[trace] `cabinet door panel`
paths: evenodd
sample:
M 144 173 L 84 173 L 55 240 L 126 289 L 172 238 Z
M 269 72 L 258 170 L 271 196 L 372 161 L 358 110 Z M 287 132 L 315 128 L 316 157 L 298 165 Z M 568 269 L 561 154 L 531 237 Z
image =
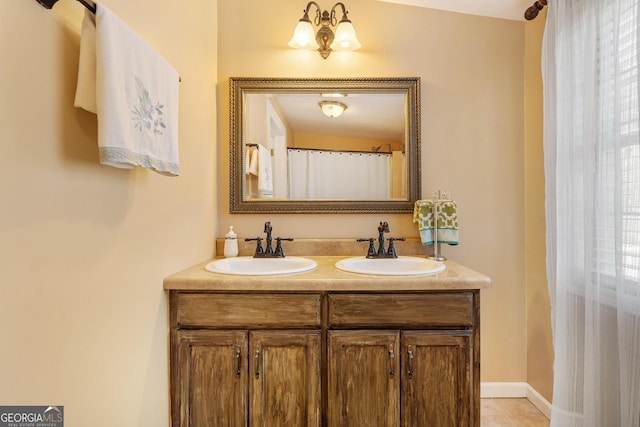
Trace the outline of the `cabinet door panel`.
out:
M 250 336 L 250 416 L 250 425 L 268 427 L 321 426 L 321 392 L 320 388 L 321 338 L 321 331 L 251 331 Z
M 180 370 L 178 381 L 178 400 L 173 403 L 181 408 L 179 421 L 174 419 L 175 426 L 206 427 L 238 427 L 246 425 L 247 415 L 247 354 L 248 348 L 246 331 L 233 332 L 199 331 L 180 331 L 179 335 L 178 366 Z
M 424 426 L 445 427 L 462 427 L 471 425 L 470 412 L 470 404 L 473 400 L 473 393 L 470 380 L 471 335 L 469 331 L 456 331 L 436 332 L 427 331 L 423 332 L 403 332 L 402 337 L 403 360 L 402 379 L 402 427 Z
M 398 352 L 399 348 L 399 331 L 328 331 L 328 426 L 376 427 L 398 426 L 400 413 L 399 402 L 399 385 L 400 381 Z

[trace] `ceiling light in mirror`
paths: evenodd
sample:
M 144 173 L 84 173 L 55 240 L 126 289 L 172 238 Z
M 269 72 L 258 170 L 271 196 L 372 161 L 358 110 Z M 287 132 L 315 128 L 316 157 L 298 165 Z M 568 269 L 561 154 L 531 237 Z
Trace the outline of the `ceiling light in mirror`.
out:
M 341 116 L 347 107 L 345 104 L 339 102 L 333 101 L 323 101 L 319 103 L 319 104 L 325 116 L 332 118 L 336 118 Z

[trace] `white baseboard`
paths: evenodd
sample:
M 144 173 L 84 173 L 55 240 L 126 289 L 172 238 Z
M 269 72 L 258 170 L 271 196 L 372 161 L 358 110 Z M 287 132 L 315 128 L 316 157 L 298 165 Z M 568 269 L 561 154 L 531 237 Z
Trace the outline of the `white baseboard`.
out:
M 527 397 L 527 390 L 528 384 L 525 382 L 482 382 L 480 386 L 480 392 L 481 398 L 523 398 Z
M 548 418 L 550 418 L 551 410 L 551 404 L 538 392 L 526 382 L 482 382 L 480 386 L 480 392 L 481 398 L 526 398 Z
M 527 393 L 527 397 L 530 402 L 537 408 L 550 420 L 551 414 L 551 403 L 544 398 L 539 392 L 529 385 L 528 384 Z

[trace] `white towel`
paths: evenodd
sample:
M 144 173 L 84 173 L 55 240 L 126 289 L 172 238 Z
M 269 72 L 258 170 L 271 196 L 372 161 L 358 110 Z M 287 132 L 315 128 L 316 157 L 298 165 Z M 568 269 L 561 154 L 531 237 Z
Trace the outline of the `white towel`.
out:
M 250 174 L 251 151 L 251 147 L 245 147 L 245 163 L 244 161 L 245 169 L 245 174 L 248 175 Z
M 247 174 L 250 174 L 256 176 L 258 175 L 258 158 L 259 156 L 257 147 L 251 146 L 248 149 Z
M 259 170 L 258 177 L 258 193 L 260 197 L 267 198 L 273 198 L 273 192 L 272 169 L 270 151 L 258 143 L 258 166 Z
M 82 35 L 79 73 L 75 105 L 98 114 L 98 140 L 100 163 L 129 170 L 135 166 L 145 167 L 167 175 L 179 175 L 178 140 L 178 75 L 175 69 L 115 15 L 102 5 L 98 4 L 95 19 L 89 11 L 85 12 Z M 92 93 L 95 98 L 95 108 L 92 108 Z M 92 70 L 95 74 L 95 81 L 91 77 Z M 95 45 L 91 40 L 95 36 Z
M 96 95 L 96 30 L 95 15 L 88 10 L 85 10 L 85 15 L 82 24 L 82 28 L 80 46 L 79 67 L 77 85 L 74 103 L 74 106 L 81 108 L 97 115 Z

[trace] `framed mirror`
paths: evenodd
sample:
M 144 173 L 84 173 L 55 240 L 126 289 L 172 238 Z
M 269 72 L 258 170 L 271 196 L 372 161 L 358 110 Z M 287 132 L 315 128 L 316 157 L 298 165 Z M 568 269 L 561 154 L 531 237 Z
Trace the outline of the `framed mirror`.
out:
M 412 213 L 414 202 L 420 198 L 420 79 L 413 78 L 350 78 L 346 79 L 262 78 L 230 78 L 230 213 Z

